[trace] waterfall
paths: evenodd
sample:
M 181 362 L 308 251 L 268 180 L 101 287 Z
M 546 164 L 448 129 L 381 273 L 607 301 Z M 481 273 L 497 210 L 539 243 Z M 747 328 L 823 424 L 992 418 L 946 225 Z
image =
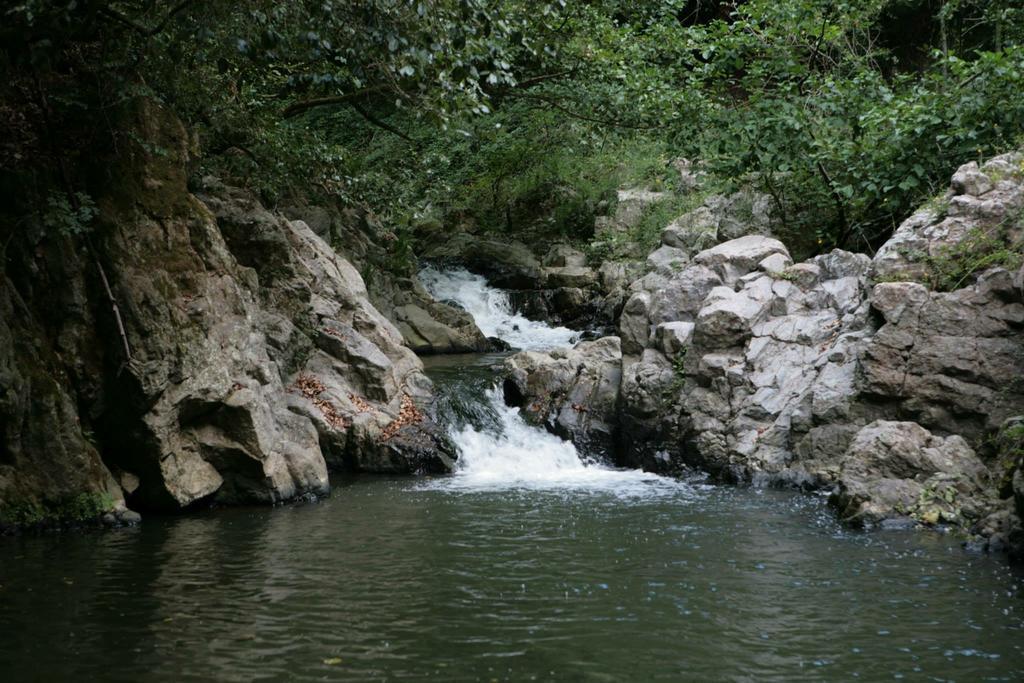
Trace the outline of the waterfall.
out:
M 449 394 L 442 404 L 459 407 L 450 427 L 450 435 L 460 454 L 454 477 L 430 481 L 426 486 L 461 491 L 534 490 L 602 492 L 621 497 L 645 497 L 661 494 L 677 495 L 692 489 L 684 483 L 637 470 L 621 470 L 582 458 L 573 444 L 525 421 L 519 409 L 505 405 L 501 389 L 489 381 L 474 380 L 474 367 L 461 361 L 456 372 L 447 374 L 441 390 Z M 562 327 L 552 327 L 513 313 L 506 292 L 488 285 L 485 279 L 464 270 L 441 270 L 430 268 L 421 272 L 420 279 L 436 299 L 455 301 L 471 314 L 485 335 L 500 337 L 515 347 L 532 350 L 549 349 L 570 344 L 578 339 L 578 332 Z M 471 402 L 480 407 L 470 411 L 464 406 Z
M 484 398 L 497 416 L 496 424 L 480 428 L 469 425 L 452 431 L 451 436 L 460 454 L 455 476 L 442 481 L 443 488 L 467 491 L 522 490 L 580 491 L 605 493 L 624 498 L 648 497 L 658 495 L 678 495 L 691 489 L 687 484 L 638 470 L 622 470 L 582 459 L 573 444 L 525 421 L 517 408 L 506 406 L 500 388 L 496 387 L 489 390 Z
M 431 295 L 438 301 L 453 301 L 470 313 L 485 336 L 500 338 L 514 348 L 525 350 L 545 350 L 573 344 L 579 339 L 580 333 L 564 327 L 552 327 L 544 323 L 530 320 L 514 312 L 506 291 L 488 285 L 485 278 L 462 269 L 441 270 L 429 267 L 420 272 L 419 279 Z

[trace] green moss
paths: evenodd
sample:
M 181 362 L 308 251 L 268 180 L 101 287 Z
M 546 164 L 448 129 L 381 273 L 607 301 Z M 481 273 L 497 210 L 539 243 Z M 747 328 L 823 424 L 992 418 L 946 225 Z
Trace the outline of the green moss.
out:
M 9 502 L 0 507 L 0 526 L 27 527 L 55 524 L 72 524 L 92 521 L 114 508 L 114 499 L 106 492 L 85 492 L 55 500 L 25 500 Z
M 1008 498 L 1013 495 L 1013 478 L 1016 471 L 1024 465 L 1024 421 L 1010 421 L 997 432 L 981 444 L 982 448 L 992 454 L 994 462 L 993 470 L 999 478 L 996 482 L 998 493 L 1001 498 Z
M 973 230 L 962 240 L 925 259 L 930 273 L 928 284 L 937 291 L 954 291 L 967 285 L 972 276 L 992 267 L 1001 267 L 1011 270 L 1019 268 L 1024 260 L 1024 245 L 1011 243 L 1008 236 L 1008 224 L 1004 222 L 988 230 L 978 229 Z

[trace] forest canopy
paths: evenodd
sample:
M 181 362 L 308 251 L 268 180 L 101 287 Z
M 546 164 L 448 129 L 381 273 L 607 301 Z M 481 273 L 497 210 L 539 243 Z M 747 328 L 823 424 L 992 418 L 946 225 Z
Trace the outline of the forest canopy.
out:
M 495 232 L 538 230 L 585 238 L 595 213 L 623 182 L 673 183 L 670 159 L 693 158 L 719 183 L 752 185 L 771 196 L 784 238 L 804 253 L 839 246 L 862 251 L 877 246 L 918 203 L 936 194 L 957 164 L 1020 145 L 1024 122 L 1024 9 L 1010 0 L 669 0 L 558 2 L 451 0 L 132 2 L 31 0 L 3 9 L 0 106 L 0 185 L 11 210 L 29 215 L 72 214 L 52 223 L 71 231 L 89 222 L 88 198 L 98 180 L 88 161 L 118 142 L 118 108 L 143 95 L 171 108 L 195 132 L 200 153 L 195 175 L 213 173 L 257 190 L 270 203 L 301 198 L 369 205 L 399 232 L 421 220 L 468 221 Z

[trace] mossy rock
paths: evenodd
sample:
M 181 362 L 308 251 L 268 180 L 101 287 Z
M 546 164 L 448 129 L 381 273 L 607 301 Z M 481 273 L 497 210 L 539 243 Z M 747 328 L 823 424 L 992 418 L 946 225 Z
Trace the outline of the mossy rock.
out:
M 23 528 L 80 524 L 95 521 L 106 513 L 114 511 L 116 502 L 109 494 L 102 492 L 85 492 L 56 500 L 16 500 L 0 504 L 0 528 Z

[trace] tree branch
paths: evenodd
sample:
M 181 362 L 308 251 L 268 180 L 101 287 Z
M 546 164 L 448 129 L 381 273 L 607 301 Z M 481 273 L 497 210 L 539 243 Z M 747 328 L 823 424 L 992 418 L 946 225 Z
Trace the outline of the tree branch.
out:
M 104 7 L 100 8 L 99 13 L 104 16 L 133 30 L 145 37 L 151 37 L 163 31 L 174 17 L 189 6 L 193 0 L 181 0 L 178 4 L 171 8 L 167 15 L 157 24 L 152 27 L 148 27 L 138 22 L 110 7 Z
M 376 118 L 367 111 L 357 102 L 353 100 L 348 104 L 366 120 L 370 123 L 391 133 L 412 144 L 418 144 L 412 138 L 387 123 Z
M 348 104 L 355 100 L 359 99 L 371 94 L 382 91 L 386 88 L 382 85 L 375 85 L 361 90 L 341 95 L 329 96 L 304 100 L 292 103 L 283 110 L 282 115 L 285 119 L 297 116 L 311 109 L 323 106 L 328 106 L 340 104 Z
M 568 69 L 562 71 L 540 75 L 525 79 L 516 83 L 514 88 L 519 89 L 529 88 L 538 83 L 554 79 L 573 74 L 576 69 Z
M 573 118 L 612 127 L 622 128 L 636 130 L 655 130 L 662 129 L 663 126 L 654 125 L 650 126 L 631 124 L 623 122 L 594 117 L 578 113 L 567 108 L 550 98 L 539 95 L 513 92 L 509 92 L 508 96 L 539 101 Z

